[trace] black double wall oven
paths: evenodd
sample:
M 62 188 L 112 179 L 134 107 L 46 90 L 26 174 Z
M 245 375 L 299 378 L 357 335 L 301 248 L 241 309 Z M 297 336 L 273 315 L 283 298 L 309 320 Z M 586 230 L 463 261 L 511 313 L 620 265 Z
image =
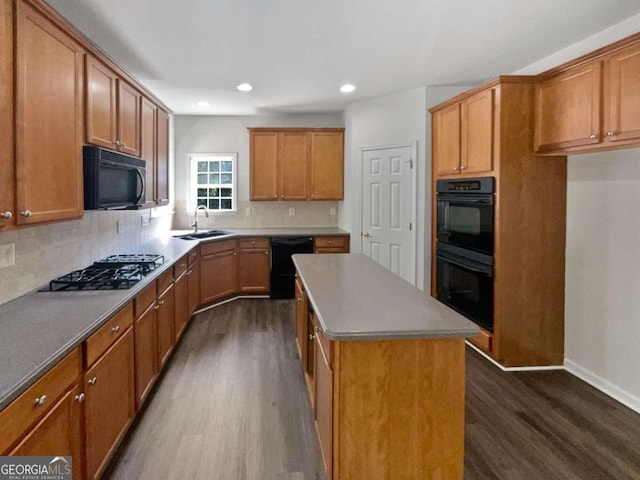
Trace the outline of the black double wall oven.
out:
M 493 332 L 493 307 L 494 197 L 495 181 L 493 177 L 446 180 L 438 180 L 436 184 L 437 217 L 436 272 L 436 298 L 473 321 L 489 332 Z

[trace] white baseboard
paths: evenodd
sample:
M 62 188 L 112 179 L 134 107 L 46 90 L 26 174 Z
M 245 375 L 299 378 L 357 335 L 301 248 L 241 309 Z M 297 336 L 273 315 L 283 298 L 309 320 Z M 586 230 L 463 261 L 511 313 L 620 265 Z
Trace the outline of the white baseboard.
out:
M 535 371 L 558 370 L 563 370 L 566 368 L 562 365 L 540 366 L 530 366 L 510 367 L 506 367 L 497 362 L 483 351 L 468 341 L 465 343 L 472 348 L 492 363 L 503 371 L 509 372 L 518 371 Z
M 565 359 L 564 362 L 565 369 L 572 374 L 626 406 L 640 414 L 640 398 L 626 391 L 569 359 Z

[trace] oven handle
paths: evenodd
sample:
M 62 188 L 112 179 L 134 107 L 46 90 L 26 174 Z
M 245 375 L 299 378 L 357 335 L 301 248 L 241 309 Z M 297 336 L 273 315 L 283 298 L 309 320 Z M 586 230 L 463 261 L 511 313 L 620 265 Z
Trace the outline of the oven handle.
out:
M 145 186 L 145 180 L 141 172 L 140 173 L 140 169 L 136 169 L 136 172 L 140 180 L 140 187 L 141 185 L 140 193 L 136 199 L 136 204 L 140 204 L 139 203 L 141 199 L 144 194 Z
M 469 270 L 473 272 L 485 274 L 491 278 L 493 275 L 493 269 L 491 266 L 485 265 L 469 260 L 460 260 L 448 255 L 441 253 L 437 253 L 436 257 L 459 267 Z
M 462 195 L 437 194 L 437 201 L 441 201 L 450 203 L 455 202 L 463 203 L 468 204 L 483 204 L 492 205 L 494 202 L 493 195 L 480 196 Z

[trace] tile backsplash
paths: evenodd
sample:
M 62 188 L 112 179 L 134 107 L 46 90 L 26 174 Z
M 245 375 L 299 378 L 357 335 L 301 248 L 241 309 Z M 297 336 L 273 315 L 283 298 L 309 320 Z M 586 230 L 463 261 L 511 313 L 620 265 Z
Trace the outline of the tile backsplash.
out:
M 212 214 L 208 219 L 202 211 L 198 213 L 199 227 L 203 229 L 222 228 L 273 228 L 300 227 L 304 228 L 317 227 L 336 227 L 338 223 L 337 213 L 339 202 L 335 201 L 310 202 L 302 201 L 272 202 L 261 202 L 239 201 L 237 212 Z M 194 212 L 186 209 L 186 201 L 177 201 L 175 206 L 174 229 L 189 229 L 194 217 Z M 290 215 L 290 209 L 294 209 L 294 215 Z
M 46 284 L 49 280 L 73 270 L 82 268 L 101 258 L 111 254 L 125 251 L 129 247 L 152 239 L 170 230 L 172 221 L 172 213 L 169 206 L 151 210 L 133 211 L 86 211 L 82 219 L 26 228 L 0 233 L 0 245 L 15 244 L 15 265 L 0 269 L 0 304 L 27 293 Z M 143 227 L 143 220 L 150 220 Z

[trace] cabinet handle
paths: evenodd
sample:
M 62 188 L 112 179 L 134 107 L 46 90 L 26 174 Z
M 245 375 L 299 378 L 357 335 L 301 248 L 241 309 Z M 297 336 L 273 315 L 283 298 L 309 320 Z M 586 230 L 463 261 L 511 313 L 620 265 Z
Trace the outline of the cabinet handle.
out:
M 315 339 L 315 335 L 314 334 L 310 334 L 309 337 L 310 340 L 314 340 Z
M 313 194 L 312 193 L 311 198 L 315 198 L 315 195 Z
M 26 210 L 19 213 L 24 217 L 29 217 L 33 214 L 32 213 L 30 210 Z
M 46 395 L 42 395 L 41 397 L 36 398 L 34 402 L 34 406 L 39 407 L 37 406 L 42 406 L 45 404 L 47 397 Z
M 592 139 L 597 139 L 598 137 L 598 135 L 596 134 L 591 134 L 589 138 Z
M 461 171 L 466 169 L 468 167 L 466 166 L 461 166 L 460 169 Z
M 281 195 L 281 199 L 284 199 L 284 195 Z
M 0 218 L 11 219 L 13 215 L 11 211 L 5 211 L 7 212 L 0 213 Z
M 181 268 L 186 268 L 187 265 L 183 263 L 178 266 Z
M 165 300 L 162 300 L 158 302 L 160 304 L 158 305 L 163 305 L 165 302 Z
M 115 144 L 118 148 L 121 144 L 122 143 L 118 140 L 117 141 L 116 139 Z
M 303 302 L 303 301 L 302 297 L 299 297 L 297 298 L 298 302 Z
M 454 167 L 453 170 L 455 171 L 459 171 L 459 167 Z
M 118 333 L 120 329 L 120 326 L 115 326 L 110 330 L 114 333 Z
M 190 276 L 192 273 L 191 269 L 189 272 L 188 270 L 185 274 L 186 276 Z
M 251 244 L 254 245 L 255 245 L 255 241 L 251 241 Z
M 237 252 L 234 252 L 233 255 L 236 256 L 237 256 Z
M 318 326 L 315 326 L 314 329 L 314 330 L 317 334 L 320 330 Z
M 328 242 L 329 245 L 332 245 L 332 241 L 330 239 Z
M 88 380 L 88 384 L 92 386 L 96 384 L 97 378 L 98 377 L 94 377 Z
M 266 253 L 264 254 L 269 255 L 269 252 L 267 251 L 264 252 Z
M 160 305 L 156 304 L 154 307 L 155 310 L 158 310 L 160 307 Z
M 74 399 L 79 403 L 83 403 L 85 399 L 85 394 L 83 393 L 80 394 L 75 396 Z
M 616 132 L 614 131 L 609 131 L 605 134 L 608 136 L 615 136 L 616 134 Z

